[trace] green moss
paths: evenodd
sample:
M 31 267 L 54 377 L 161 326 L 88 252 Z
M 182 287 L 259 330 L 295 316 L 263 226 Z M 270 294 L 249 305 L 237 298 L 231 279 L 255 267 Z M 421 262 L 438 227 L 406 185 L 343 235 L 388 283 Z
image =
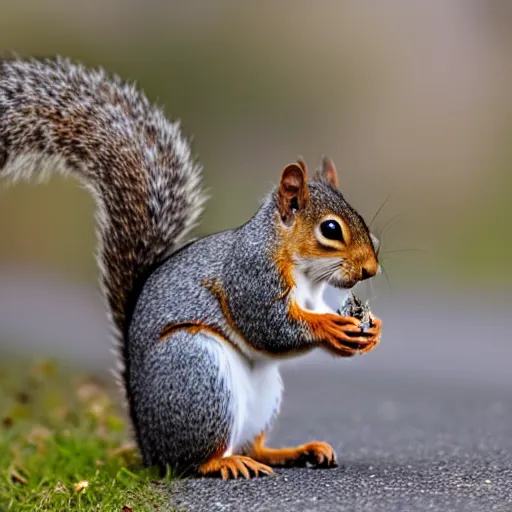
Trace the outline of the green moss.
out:
M 116 406 L 112 396 L 98 380 L 70 376 L 47 362 L 33 366 L 21 365 L 0 369 L 0 510 L 60 511 L 64 510 L 89 511 L 93 510 L 114 511 L 165 510 L 166 501 L 157 472 L 142 468 L 128 435 L 126 421 Z

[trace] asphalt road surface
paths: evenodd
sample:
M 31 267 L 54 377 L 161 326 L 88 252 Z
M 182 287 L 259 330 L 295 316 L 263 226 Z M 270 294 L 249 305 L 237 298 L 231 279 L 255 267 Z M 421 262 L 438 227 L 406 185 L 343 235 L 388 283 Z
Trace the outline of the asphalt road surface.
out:
M 476 511 L 512 512 L 512 405 L 510 389 L 492 385 L 472 386 L 357 371 L 338 372 L 331 367 L 327 371 L 313 370 L 306 373 L 298 370 L 285 373 L 285 383 L 288 391 L 279 422 L 272 437 L 273 445 L 298 444 L 316 438 L 330 442 L 337 450 L 339 467 L 335 469 L 282 469 L 273 477 L 225 482 L 213 479 L 190 480 L 179 482 L 171 488 L 172 501 L 180 510 L 205 511 L 304 511 L 308 510 L 371 511 Z

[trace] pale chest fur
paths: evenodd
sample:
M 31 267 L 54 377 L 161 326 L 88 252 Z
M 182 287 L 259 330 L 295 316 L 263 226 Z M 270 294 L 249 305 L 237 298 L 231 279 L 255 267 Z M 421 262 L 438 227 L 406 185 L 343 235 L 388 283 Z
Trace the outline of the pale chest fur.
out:
M 277 361 L 267 358 L 252 361 L 240 353 L 240 351 L 228 343 L 218 341 L 211 344 L 211 349 L 214 353 L 219 364 L 219 377 L 226 382 L 230 394 L 227 405 L 233 419 L 226 455 L 237 453 L 248 443 L 252 442 L 256 436 L 270 428 L 279 411 L 283 387 Z

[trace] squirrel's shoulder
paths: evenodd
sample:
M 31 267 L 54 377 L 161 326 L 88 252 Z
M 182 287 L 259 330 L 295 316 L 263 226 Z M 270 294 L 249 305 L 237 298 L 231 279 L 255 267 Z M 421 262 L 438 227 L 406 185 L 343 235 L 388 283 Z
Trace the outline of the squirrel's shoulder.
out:
M 271 214 L 265 206 L 269 202 L 265 200 L 256 214 L 245 224 L 237 228 L 216 233 L 188 242 L 160 263 L 149 272 L 136 297 L 136 302 L 132 319 L 135 324 L 145 323 L 145 317 L 153 316 L 153 321 L 158 310 L 159 324 L 165 324 L 172 320 L 169 315 L 171 311 L 177 316 L 189 314 L 191 319 L 203 318 L 207 310 L 217 307 L 219 300 L 218 293 L 225 294 L 236 282 L 253 278 L 253 272 L 259 273 L 259 282 L 265 282 L 271 262 L 267 256 L 274 251 L 272 238 L 268 234 L 273 228 L 268 218 Z M 254 294 L 258 296 L 258 290 L 254 290 Z
M 202 237 L 186 243 L 149 271 L 134 299 L 136 303 L 134 318 L 139 322 L 147 310 L 154 316 L 155 309 L 170 310 L 182 310 L 184 305 L 188 303 L 196 302 L 199 297 L 209 292 L 203 283 L 217 278 L 222 275 L 225 262 L 233 246 L 236 236 L 235 231 L 229 230 Z

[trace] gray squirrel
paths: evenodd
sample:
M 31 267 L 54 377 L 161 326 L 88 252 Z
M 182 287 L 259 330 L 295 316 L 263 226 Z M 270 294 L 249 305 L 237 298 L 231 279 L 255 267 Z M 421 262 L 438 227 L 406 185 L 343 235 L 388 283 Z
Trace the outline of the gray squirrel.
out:
M 122 356 L 121 378 L 135 435 L 145 465 L 172 469 L 180 474 L 245 478 L 272 473 L 272 467 L 300 465 L 335 467 L 337 455 L 328 443 L 315 441 L 291 448 L 270 449 L 264 441 L 279 411 L 282 391 L 278 362 L 320 347 L 337 356 L 349 357 L 372 350 L 380 341 L 382 321 L 372 316 L 371 327 L 362 330 L 360 319 L 338 314 L 340 306 L 356 283 L 379 273 L 376 242 L 362 217 L 348 204 L 339 190 L 336 167 L 327 157 L 310 180 L 303 160 L 285 166 L 278 185 L 266 196 L 256 214 L 242 226 L 192 241 L 186 238 L 200 217 L 205 199 L 201 186 L 201 168 L 194 160 L 177 122 L 172 123 L 133 86 L 100 70 L 91 70 L 62 58 L 42 60 L 13 58 L 0 59 L 0 177 L 14 180 L 36 178 L 48 171 L 68 173 L 83 181 L 96 199 L 101 283 Z

